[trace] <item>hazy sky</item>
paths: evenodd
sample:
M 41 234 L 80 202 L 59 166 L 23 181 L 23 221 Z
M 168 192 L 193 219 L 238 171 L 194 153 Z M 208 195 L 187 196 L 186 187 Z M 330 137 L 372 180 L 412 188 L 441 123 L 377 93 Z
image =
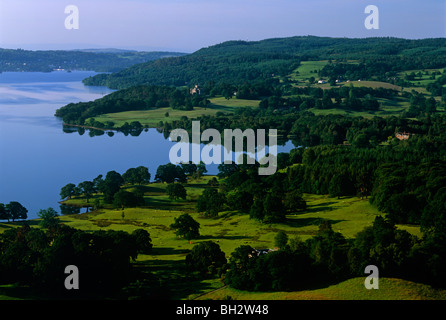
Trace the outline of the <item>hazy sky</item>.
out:
M 339 37 L 360 37 L 389 36 L 405 38 L 419 38 L 446 37 L 446 0 L 246 0 L 0 0 L 0 47 L 7 48 L 43 49 L 104 48 L 110 47 L 143 50 L 171 50 L 189 52 L 228 40 L 259 40 L 268 38 L 307 35 Z M 379 10 L 379 29 L 365 29 L 364 21 L 368 15 L 363 11 L 367 5 L 376 5 Z M 75 5 L 79 10 L 79 29 L 65 29 L 65 20 L 69 14 L 64 13 L 67 5 Z

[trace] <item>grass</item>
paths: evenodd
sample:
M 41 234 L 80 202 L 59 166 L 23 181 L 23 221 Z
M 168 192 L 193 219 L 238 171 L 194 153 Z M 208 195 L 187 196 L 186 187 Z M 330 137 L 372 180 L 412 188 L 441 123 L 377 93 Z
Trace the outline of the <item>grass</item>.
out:
M 416 76 L 413 80 L 408 81 L 411 83 L 415 86 L 420 86 L 425 87 L 429 84 L 435 82 L 439 75 L 437 75 L 435 79 L 431 79 L 433 71 L 434 72 L 440 72 L 442 75 L 446 69 L 444 68 L 441 68 L 437 69 L 424 69 L 422 70 L 420 69 L 403 71 L 398 74 L 399 76 L 400 77 L 404 79 L 406 75 L 408 75 L 412 73 L 412 72 L 417 75 Z M 421 77 L 417 76 L 421 71 Z
M 184 270 L 184 260 L 186 255 L 197 243 L 210 240 L 218 243 L 227 258 L 239 245 L 249 245 L 255 248 L 274 248 L 274 236 L 280 231 L 284 231 L 291 238 L 296 236 L 305 240 L 317 234 L 320 222 L 324 219 L 330 220 L 334 230 L 341 233 L 347 238 L 352 238 L 365 227 L 371 225 L 375 217 L 380 214 L 366 199 L 362 200 L 355 197 L 331 198 L 325 195 L 304 195 L 308 208 L 305 212 L 288 215 L 286 223 L 264 224 L 249 218 L 249 215 L 231 211 L 221 212 L 217 218 L 206 218 L 195 211 L 194 201 L 203 190 L 211 176 L 206 176 L 198 180 L 190 181 L 186 186 L 188 195 L 186 200 L 173 201 L 168 198 L 164 191 L 166 184 L 158 183 L 152 183 L 145 189 L 146 207 L 142 208 L 129 208 L 124 210 L 124 218 L 121 210 L 105 208 L 91 213 L 59 217 L 62 222 L 73 227 L 85 230 L 122 230 L 130 232 L 138 228 L 143 228 L 149 232 L 151 237 L 154 249 L 151 255 L 139 255 L 135 265 L 144 268 L 149 268 L 151 272 L 175 293 L 174 299 L 191 299 L 215 290 L 225 286 L 217 279 L 199 280 L 189 276 Z M 187 211 L 194 219 L 200 223 L 200 238 L 192 241 L 177 238 L 170 226 L 174 219 Z M 412 226 L 400 226 L 414 234 L 419 235 L 419 228 Z
M 410 103 L 409 99 L 400 96 L 389 99 L 379 98 L 377 99 L 380 104 L 379 110 L 375 111 L 355 111 L 336 108 L 328 109 L 322 109 L 312 108 L 308 110 L 312 112 L 316 115 L 333 115 L 356 116 L 360 116 L 366 118 L 372 118 L 376 116 L 382 117 L 395 116 L 399 116 L 403 111 L 407 111 L 410 107 Z
M 313 77 L 316 79 L 318 78 L 318 74 L 317 72 L 321 69 L 327 64 L 328 64 L 328 60 L 322 60 L 318 61 L 302 61 L 300 66 L 292 73 L 290 75 L 290 80 L 298 81 L 300 84 L 304 83 L 308 84 L 308 78 Z M 316 73 L 313 72 L 316 70 Z
M 121 230 L 129 232 L 142 227 L 150 233 L 154 249 L 152 253 L 147 255 L 139 255 L 135 264 L 141 268 L 147 268 L 174 293 L 173 299 L 192 299 L 225 286 L 217 279 L 200 280 L 188 275 L 184 268 L 184 260 L 186 255 L 197 243 L 210 240 L 218 243 L 227 258 L 238 247 L 243 244 L 258 248 L 274 248 L 274 236 L 280 231 L 284 231 L 291 237 L 297 236 L 304 240 L 316 234 L 320 223 L 324 218 L 332 221 L 334 230 L 341 232 L 347 237 L 352 237 L 365 226 L 371 225 L 374 218 L 378 213 L 367 201 L 354 198 L 335 199 L 318 195 L 305 195 L 308 205 L 308 210 L 301 214 L 289 215 L 286 223 L 266 224 L 250 219 L 249 215 L 231 211 L 221 212 L 217 218 L 206 218 L 195 212 L 195 200 L 202 191 L 211 177 L 206 175 L 200 179 L 191 181 L 185 186 L 188 194 L 186 200 L 171 201 L 164 192 L 166 184 L 160 183 L 152 183 L 145 189 L 146 204 L 145 208 L 124 208 L 124 218 L 121 210 L 105 208 L 89 213 L 65 216 L 60 217 L 61 222 L 73 227 L 84 230 Z M 200 238 L 192 241 L 177 238 L 170 226 L 174 219 L 187 211 L 194 219 L 200 223 Z M 82 199 L 75 199 L 68 202 L 82 205 Z
M 370 225 L 376 216 L 380 214 L 366 199 L 362 200 L 354 197 L 331 198 L 325 195 L 316 195 L 304 194 L 308 207 L 305 212 L 288 215 L 286 223 L 264 224 L 249 218 L 249 214 L 244 214 L 234 211 L 221 212 L 217 218 L 207 218 L 196 212 L 195 207 L 195 201 L 204 189 L 211 176 L 206 176 L 199 180 L 194 180 L 186 185 L 187 195 L 186 200 L 170 200 L 164 191 L 167 185 L 162 183 L 152 183 L 145 189 L 146 206 L 141 208 L 125 208 L 123 218 L 121 209 L 104 208 L 88 213 L 60 217 L 61 222 L 77 228 L 91 230 L 106 229 L 132 231 L 137 228 L 144 227 L 151 234 L 154 246 L 189 249 L 197 242 L 209 240 L 217 241 L 227 256 L 237 247 L 242 244 L 246 244 L 259 248 L 270 248 L 274 246 L 274 237 L 278 231 L 283 231 L 291 236 L 295 234 L 304 240 L 316 234 L 320 223 L 324 219 L 331 221 L 334 230 L 340 232 L 347 238 L 351 238 L 365 227 Z M 173 222 L 174 218 L 185 212 L 191 214 L 200 224 L 200 230 L 201 238 L 190 243 L 184 240 L 179 240 L 169 226 Z M 68 204 L 87 205 L 85 199 L 75 199 L 65 202 Z M 412 233 L 417 233 L 417 229 L 411 229 Z
M 220 289 L 201 296 L 197 299 L 204 300 L 208 299 L 217 300 L 222 300 L 230 298 L 234 300 L 446 300 L 446 290 L 441 290 L 435 289 L 430 286 L 393 278 L 379 278 L 379 289 L 373 289 L 369 290 L 365 288 L 364 283 L 365 278 L 359 277 L 341 282 L 324 288 L 291 292 L 251 292 L 238 290 L 228 287 L 224 287 Z
M 116 113 L 109 113 L 94 117 L 98 121 L 104 123 L 107 121 L 113 121 L 117 127 L 121 126 L 126 122 L 139 121 L 143 126 L 152 127 L 158 127 L 160 122 L 170 122 L 181 119 L 181 117 L 185 116 L 191 119 L 195 119 L 202 116 L 215 116 L 217 112 L 230 113 L 234 112 L 237 108 L 248 107 L 256 108 L 259 104 L 260 100 L 249 100 L 233 98 L 228 100 L 223 97 L 210 98 L 210 104 L 207 108 L 199 107 L 194 107 L 194 109 L 189 111 L 179 110 L 168 108 L 162 108 L 146 110 L 120 112 Z M 170 115 L 166 116 L 166 111 Z
M 295 292 L 260 293 L 244 292 L 228 288 L 217 278 L 204 280 L 186 271 L 184 261 L 186 255 L 197 243 L 210 240 L 218 243 L 227 258 L 239 245 L 249 245 L 255 248 L 274 248 L 274 236 L 280 231 L 284 231 L 290 238 L 299 237 L 304 241 L 317 233 L 320 222 L 325 219 L 332 222 L 333 230 L 341 233 L 347 238 L 352 238 L 365 227 L 371 225 L 375 217 L 380 214 L 366 199 L 362 200 L 354 197 L 331 198 L 325 195 L 317 195 L 303 194 L 308 206 L 305 212 L 288 215 L 285 223 L 266 224 L 250 219 L 248 215 L 233 211 L 221 212 L 217 218 L 207 218 L 196 212 L 195 201 L 207 185 L 212 176 L 205 176 L 188 182 L 186 186 L 188 197 L 184 200 L 170 200 L 165 191 L 167 184 L 155 183 L 137 187 L 143 190 L 147 205 L 140 208 L 115 209 L 108 206 L 88 213 L 60 216 L 59 221 L 74 228 L 88 231 L 103 230 L 122 230 L 129 233 L 141 227 L 149 232 L 153 245 L 153 251 L 149 254 L 140 254 L 134 263 L 135 267 L 152 274 L 163 287 L 169 288 L 174 300 L 199 298 L 222 299 L 227 296 L 237 299 L 364 299 L 380 299 L 396 297 L 389 291 L 385 289 L 387 284 L 396 286 L 397 290 L 406 292 L 404 298 L 424 298 L 432 296 L 435 292 L 427 287 L 398 280 L 383 280 L 380 290 L 368 291 L 355 278 L 324 289 Z M 178 238 L 170 227 L 174 219 L 185 212 L 189 213 L 200 225 L 200 239 L 189 241 Z M 7 299 L 9 293 L 13 299 L 17 290 L 0 287 L 0 298 Z M 72 205 L 82 206 L 87 205 L 85 198 L 75 198 L 66 202 Z M 419 228 L 415 226 L 397 226 L 419 236 Z M 20 225 L 16 223 L 0 223 L 0 231 Z M 38 227 L 38 220 L 30 220 L 31 227 Z M 439 296 L 444 298 L 444 292 L 439 292 Z M 136 186 L 125 186 L 130 189 Z
M 368 81 L 360 80 L 362 81 L 357 81 L 341 82 L 340 84 L 348 86 L 357 87 L 367 87 L 375 89 L 378 88 L 382 88 L 395 90 L 399 92 L 402 88 L 400 86 L 394 85 L 390 83 L 378 81 Z

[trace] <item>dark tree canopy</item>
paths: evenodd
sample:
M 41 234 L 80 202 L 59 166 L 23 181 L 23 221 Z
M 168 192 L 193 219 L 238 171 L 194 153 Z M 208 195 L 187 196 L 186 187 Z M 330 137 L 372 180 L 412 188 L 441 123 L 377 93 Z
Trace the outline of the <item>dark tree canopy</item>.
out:
M 186 256 L 186 264 L 191 270 L 195 270 L 204 273 L 215 273 L 226 264 L 227 260 L 223 251 L 221 251 L 220 246 L 214 242 L 210 241 L 206 241 L 200 243 L 192 248 L 191 252 Z
M 183 214 L 178 217 L 174 219 L 174 223 L 170 225 L 171 228 L 175 230 L 175 234 L 180 237 L 182 237 L 188 240 L 194 239 L 199 237 L 200 236 L 199 232 L 200 224 L 196 221 L 188 214 Z
M 161 182 L 172 183 L 176 181 L 179 182 L 186 182 L 186 175 L 182 167 L 171 163 L 169 163 L 165 165 L 160 165 L 157 169 L 156 173 L 155 178 L 156 181 Z

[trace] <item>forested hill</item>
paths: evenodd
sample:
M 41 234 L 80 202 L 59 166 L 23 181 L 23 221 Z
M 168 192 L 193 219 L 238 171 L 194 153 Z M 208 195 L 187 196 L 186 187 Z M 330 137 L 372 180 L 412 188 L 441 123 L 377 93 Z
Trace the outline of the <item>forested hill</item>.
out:
M 90 70 L 98 72 L 116 72 L 134 65 L 167 57 L 175 57 L 183 55 L 185 53 L 171 52 L 143 52 L 113 49 L 104 49 L 70 50 L 66 51 L 62 50 L 43 50 L 35 51 L 19 49 L 0 49 L 0 72 L 21 72 L 25 71 L 32 72 L 49 72 L 55 69 L 76 70 Z
M 138 64 L 114 74 L 108 75 L 99 75 L 84 80 L 85 85 L 105 85 L 114 89 L 120 89 L 142 84 L 151 85 L 172 85 L 176 86 L 225 82 L 233 84 L 240 84 L 247 81 L 263 80 L 289 74 L 299 65 L 300 61 L 329 59 L 336 60 L 358 60 L 364 64 L 378 70 L 397 71 L 443 67 L 446 60 L 446 38 L 412 40 L 393 38 L 368 38 L 358 39 L 305 36 L 300 37 L 278 38 L 252 42 L 242 41 L 230 41 L 204 48 L 188 55 Z

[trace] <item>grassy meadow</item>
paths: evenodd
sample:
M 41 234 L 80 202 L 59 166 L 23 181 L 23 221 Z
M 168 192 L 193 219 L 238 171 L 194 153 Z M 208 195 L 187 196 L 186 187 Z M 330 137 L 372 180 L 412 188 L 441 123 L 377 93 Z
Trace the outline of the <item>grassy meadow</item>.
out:
M 249 100 L 233 98 L 228 100 L 223 97 L 210 98 L 210 104 L 207 108 L 199 107 L 194 107 L 194 110 L 187 111 L 169 108 L 160 108 L 147 110 L 131 111 L 104 114 L 93 118 L 98 121 L 104 123 L 107 121 L 113 121 L 117 127 L 121 126 L 126 122 L 139 121 L 143 126 L 152 127 L 158 127 L 160 122 L 171 122 L 185 116 L 191 119 L 194 119 L 204 115 L 207 116 L 215 116 L 217 112 L 230 113 L 234 112 L 237 108 L 244 107 L 258 107 L 260 100 Z M 169 116 L 165 116 L 167 112 Z
M 318 78 L 318 71 L 323 68 L 327 63 L 328 65 L 328 60 L 322 60 L 318 61 L 302 61 L 300 66 L 292 73 L 290 75 L 290 79 L 298 82 L 299 85 L 305 84 L 309 84 L 308 79 L 311 77 Z
M 325 288 L 318 288 L 314 290 L 294 292 L 256 293 L 239 291 L 225 286 L 221 280 L 216 278 L 204 280 L 186 271 L 184 261 L 186 255 L 198 242 L 211 240 L 218 243 L 227 258 L 239 245 L 249 245 L 255 248 L 274 248 L 274 237 L 279 231 L 283 231 L 291 238 L 298 237 L 303 241 L 317 234 L 319 224 L 324 220 L 330 220 L 334 231 L 340 232 L 347 238 L 352 238 L 365 227 L 371 225 L 374 219 L 379 213 L 367 200 L 354 197 L 331 198 L 325 195 L 304 195 L 308 208 L 304 212 L 288 215 L 285 223 L 266 224 L 250 219 L 248 214 L 232 211 L 221 212 L 217 218 L 207 218 L 195 211 L 195 201 L 207 185 L 212 176 L 205 176 L 190 181 L 185 185 L 188 197 L 184 200 L 170 200 L 165 191 L 166 183 L 154 183 L 138 186 L 124 186 L 129 189 L 136 188 L 143 190 L 146 203 L 144 207 L 134 208 L 116 209 L 104 203 L 102 208 L 87 213 L 59 216 L 60 223 L 83 230 L 120 230 L 131 232 L 141 227 L 149 232 L 153 245 L 153 251 L 149 254 L 140 254 L 134 263 L 136 268 L 150 274 L 163 286 L 169 290 L 173 299 L 224 299 L 228 297 L 235 299 L 360 299 L 428 298 L 435 294 L 445 297 L 444 292 L 438 292 L 423 286 L 395 279 L 383 279 L 381 290 L 367 291 L 361 283 L 363 278 L 353 279 Z M 170 227 L 176 217 L 184 213 L 189 213 L 200 225 L 200 238 L 192 241 L 178 238 Z M 64 202 L 68 205 L 83 206 L 91 205 L 95 199 L 89 199 L 88 204 L 85 198 L 79 197 Z M 419 228 L 415 226 L 398 226 L 414 234 L 419 235 Z M 2 223 L 0 227 L 0 232 L 13 224 Z M 39 218 L 30 222 L 33 227 L 38 227 Z M 387 285 L 393 287 L 391 292 L 385 289 Z M 101 200 L 101 194 L 93 196 Z
M 446 290 L 438 290 L 429 286 L 394 278 L 380 278 L 379 283 L 379 289 L 375 290 L 367 290 L 364 285 L 365 278 L 361 277 L 357 277 L 323 288 L 316 288 L 312 290 L 306 290 L 290 292 L 249 292 L 234 289 L 226 286 L 206 294 L 199 296 L 197 300 L 223 300 L 227 299 L 240 300 L 446 300 Z

